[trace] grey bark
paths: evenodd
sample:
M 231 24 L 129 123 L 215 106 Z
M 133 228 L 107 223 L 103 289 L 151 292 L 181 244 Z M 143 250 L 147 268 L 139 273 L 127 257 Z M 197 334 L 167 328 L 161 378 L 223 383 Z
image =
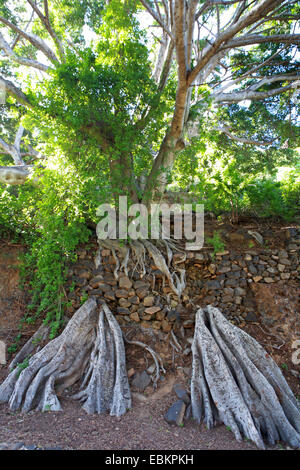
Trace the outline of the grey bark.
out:
M 245 437 L 254 441 L 259 448 L 265 448 L 264 440 L 272 445 L 281 440 L 296 448 L 300 447 L 300 408 L 280 369 L 259 343 L 242 330 L 228 322 L 218 309 L 211 306 L 197 310 L 194 339 L 192 347 L 193 357 L 193 367 L 191 385 L 191 398 L 193 414 L 198 422 L 204 421 L 209 429 L 221 421 L 230 428 L 238 441 Z
M 21 409 L 26 412 L 32 409 L 57 411 L 61 409 L 59 397 L 64 396 L 67 389 L 80 381 L 84 377 L 82 387 L 87 386 L 77 397 L 84 401 L 84 407 L 88 413 L 100 413 L 104 411 L 110 411 L 111 415 L 121 416 L 131 405 L 130 394 L 125 364 L 125 354 L 121 330 L 106 305 L 102 306 L 99 314 L 95 298 L 90 298 L 85 303 L 74 315 L 65 328 L 61 335 L 51 341 L 42 349 L 28 359 L 28 365 L 23 368 L 20 364 L 13 363 L 14 368 L 0 387 L 0 402 L 8 402 L 12 410 Z M 25 351 L 23 350 L 20 359 L 24 357 Z

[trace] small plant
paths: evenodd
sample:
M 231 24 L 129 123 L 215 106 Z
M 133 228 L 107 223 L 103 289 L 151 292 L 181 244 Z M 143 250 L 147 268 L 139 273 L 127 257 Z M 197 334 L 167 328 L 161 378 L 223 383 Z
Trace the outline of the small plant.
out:
M 32 344 L 35 345 L 36 345 L 43 339 L 40 337 L 36 337 L 38 338 L 35 338 L 32 340 Z
M 225 246 L 219 233 L 220 232 L 214 232 L 213 236 L 212 238 L 208 238 L 206 239 L 207 243 L 213 247 L 214 251 L 212 255 L 213 259 L 216 253 L 224 251 Z
M 7 348 L 7 352 L 10 354 L 14 354 L 17 351 L 18 345 L 22 336 L 20 332 L 15 338 L 13 343 Z
M 288 370 L 288 365 L 286 363 L 282 363 L 281 365 L 282 369 L 287 370 Z
M 88 297 L 88 293 L 85 292 L 81 297 L 80 301 L 80 305 L 82 305 L 87 301 Z
M 231 433 L 232 431 L 232 430 L 230 426 L 226 426 L 226 430 L 230 431 Z
M 51 411 L 51 406 L 49 403 L 47 406 L 46 404 L 43 410 L 44 411 Z
M 27 368 L 29 364 L 29 360 L 31 355 L 30 355 L 26 357 L 22 363 L 17 364 L 18 371 L 17 376 L 19 377 L 22 371 Z

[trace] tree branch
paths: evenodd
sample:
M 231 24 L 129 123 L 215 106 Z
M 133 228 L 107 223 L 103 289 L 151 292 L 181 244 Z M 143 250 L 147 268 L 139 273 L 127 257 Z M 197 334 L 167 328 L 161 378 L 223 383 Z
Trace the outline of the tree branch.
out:
M 47 44 L 42 39 L 35 35 L 24 31 L 17 26 L 12 23 L 8 20 L 6 18 L 0 17 L 0 22 L 5 25 L 25 39 L 29 41 L 32 45 L 44 53 L 47 58 L 52 62 L 55 63 L 59 62 L 59 61 L 55 54 Z
M 53 29 L 50 23 L 49 14 L 48 4 L 47 0 L 44 0 L 45 15 L 42 14 L 42 13 L 37 6 L 32 0 L 27 0 L 27 1 L 38 16 L 40 18 L 46 29 L 49 33 L 58 49 L 60 57 L 63 59 L 65 55 L 64 50 L 62 44 L 57 35 Z
M 259 146 L 268 146 L 272 145 L 273 141 L 271 142 L 262 141 L 258 141 L 244 137 L 240 137 L 231 133 L 227 127 L 223 126 L 219 126 L 214 129 L 222 133 L 224 133 L 231 139 L 243 144 Z
M 188 69 L 187 58 L 187 46 L 185 36 L 185 25 L 186 15 L 185 0 L 175 0 L 175 14 L 174 18 L 175 22 L 175 46 L 177 58 L 178 70 L 178 76 L 180 82 L 186 80 L 186 74 Z
M 12 49 L 9 45 L 5 40 L 2 34 L 0 32 L 0 49 L 2 49 L 8 57 L 8 58 L 17 63 L 27 66 L 39 69 L 40 70 L 46 72 L 49 70 L 49 66 L 40 63 L 40 62 L 30 59 L 22 57 L 19 56 L 14 53 Z
M 278 43 L 283 43 L 299 45 L 300 43 L 300 34 L 289 34 L 291 35 L 286 34 L 266 36 L 255 34 L 249 35 L 242 36 L 232 40 L 221 46 L 220 50 L 224 50 L 226 49 L 245 46 L 253 44 L 258 44 L 267 42 Z
M 246 100 L 261 100 L 269 98 L 278 95 L 287 91 L 294 88 L 300 88 L 300 80 L 286 86 L 266 91 L 262 91 L 260 92 L 256 91 L 246 90 L 236 92 L 226 93 L 220 93 L 212 94 L 211 97 L 216 103 L 231 103 L 238 102 Z
M 26 165 L 22 166 L 16 166 L 0 167 L 0 182 L 4 183 L 5 184 L 15 185 L 24 184 L 26 181 L 31 172 L 31 167 Z
M 191 85 L 195 80 L 202 69 L 209 61 L 214 55 L 220 51 L 221 46 L 228 42 L 238 33 L 255 22 L 259 18 L 275 8 L 280 2 L 280 0 L 263 0 L 252 10 L 246 16 L 242 16 L 237 22 L 232 25 L 219 35 L 213 44 L 207 46 L 202 52 L 202 56 L 195 67 L 188 76 L 188 84 Z
M 174 37 L 172 33 L 169 29 L 167 25 L 163 22 L 157 13 L 156 13 L 148 2 L 147 0 L 140 0 L 140 1 L 145 8 L 150 14 L 170 37 L 173 41 L 174 39 Z
M 5 90 L 6 92 L 12 96 L 21 104 L 32 109 L 35 107 L 30 103 L 30 102 L 25 94 L 10 81 L 5 79 L 4 78 L 0 76 L 0 83 L 4 84 Z

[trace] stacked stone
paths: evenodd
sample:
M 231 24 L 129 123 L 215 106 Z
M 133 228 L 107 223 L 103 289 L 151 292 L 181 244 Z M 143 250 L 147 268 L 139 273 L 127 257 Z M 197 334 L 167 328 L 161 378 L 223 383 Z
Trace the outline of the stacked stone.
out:
M 196 305 L 214 304 L 233 322 L 240 325 L 246 322 L 257 321 L 256 306 L 251 288 L 252 283 L 264 283 L 269 284 L 281 281 L 296 280 L 300 278 L 299 254 L 300 246 L 300 233 L 296 232 L 295 236 L 288 238 L 285 249 L 272 250 L 264 248 L 260 248 L 236 252 L 226 250 L 214 255 L 211 250 L 201 250 L 201 252 L 188 252 L 185 263 L 187 286 L 181 299 L 177 298 L 159 270 L 148 261 L 146 275 L 142 278 L 134 269 L 134 264 L 128 263 L 128 276 L 123 272 L 118 272 L 118 280 L 114 275 L 116 261 L 110 250 L 103 249 L 101 253 L 102 262 L 99 268 L 95 270 L 94 259 L 97 244 L 93 245 L 90 250 L 79 250 L 78 260 L 69 271 L 67 287 L 68 295 L 68 311 L 71 315 L 89 295 L 97 296 L 100 302 L 107 302 L 121 325 L 139 323 L 141 327 L 155 329 L 169 332 L 177 320 L 185 328 L 192 328 Z M 182 255 L 176 253 L 175 258 Z

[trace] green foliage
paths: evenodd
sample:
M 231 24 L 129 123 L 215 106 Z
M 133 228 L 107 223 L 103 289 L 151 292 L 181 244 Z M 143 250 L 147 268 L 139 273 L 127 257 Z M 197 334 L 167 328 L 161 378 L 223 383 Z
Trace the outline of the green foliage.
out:
M 55 336 L 61 325 L 65 302 L 63 288 L 65 280 L 67 263 L 73 261 L 76 247 L 79 243 L 87 242 L 90 232 L 85 223 L 89 220 L 93 220 L 98 202 L 97 198 L 88 200 L 89 188 L 89 181 L 82 181 L 71 167 L 62 172 L 44 169 L 41 176 L 38 169 L 35 177 L 39 177 L 39 184 L 30 184 L 18 187 L 1 187 L 0 204 L 0 220 L 1 236 L 21 237 L 27 243 L 27 250 L 24 256 L 22 265 L 23 281 L 30 290 L 32 296 L 28 311 L 23 321 L 33 323 L 40 314 L 46 322 L 51 324 L 51 337 Z
M 213 235 L 213 237 L 209 238 L 206 239 L 206 242 L 213 247 L 214 250 L 212 255 L 214 259 L 214 257 L 216 253 L 224 251 L 224 247 L 225 247 L 224 243 L 219 232 L 215 231 Z
M 26 357 L 22 363 L 18 363 L 17 365 L 18 373 L 17 371 L 17 376 L 19 376 L 24 369 L 28 367 L 29 363 L 29 360 L 31 356 L 30 355 Z

